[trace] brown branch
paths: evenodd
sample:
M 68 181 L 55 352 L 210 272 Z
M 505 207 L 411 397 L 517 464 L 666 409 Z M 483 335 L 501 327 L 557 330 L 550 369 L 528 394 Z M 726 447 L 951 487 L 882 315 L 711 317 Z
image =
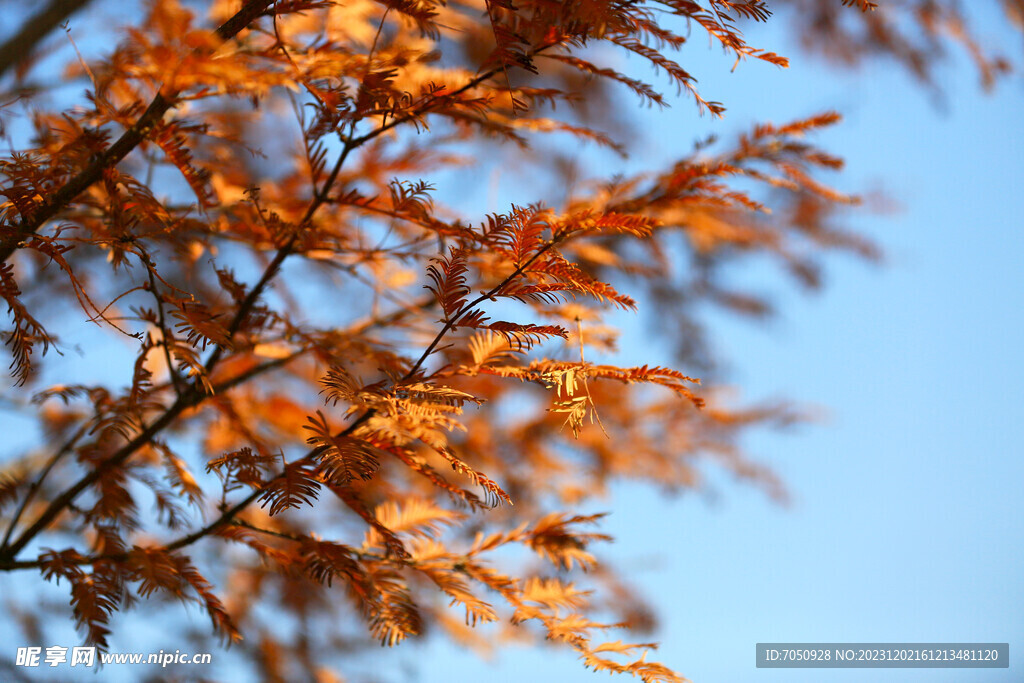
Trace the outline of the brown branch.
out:
M 182 380 L 175 367 L 171 355 L 171 346 L 175 340 L 173 332 L 167 324 L 164 312 L 164 300 L 159 291 L 153 264 L 148 254 L 144 254 L 144 261 L 148 269 L 149 289 L 156 301 L 157 324 L 161 335 L 161 344 L 168 373 L 176 395 L 180 398 L 185 390 L 182 384 Z
M 555 234 L 551 240 L 498 284 L 461 308 L 444 326 L 413 366 L 400 381 L 408 380 L 416 373 L 438 344 L 452 327 L 478 304 L 490 298 L 524 272 L 545 253 L 558 244 L 562 236 Z M 247 508 L 265 492 L 265 487 L 255 490 L 233 506 L 227 509 L 216 519 L 202 528 L 175 541 L 165 547 L 169 552 L 192 544 L 208 535 L 233 519 L 235 515 Z M 337 434 L 336 439 L 351 435 L 359 426 L 368 420 L 376 413 L 376 409 L 370 408 Z M 296 462 L 310 461 L 326 450 L 327 446 L 319 446 L 312 449 Z M 268 485 L 284 476 L 284 471 L 268 483 Z
M 537 259 L 560 242 L 560 236 L 556 235 L 547 244 L 494 287 L 464 306 L 452 318 L 435 337 L 416 363 L 400 381 L 406 380 L 412 377 L 448 331 L 465 315 L 481 302 L 491 297 L 528 269 Z M 239 502 L 223 511 L 219 517 L 203 527 L 165 546 L 165 550 L 174 551 L 192 544 L 210 534 L 229 522 L 266 492 L 266 486 L 285 476 L 285 469 L 280 474 L 260 488 L 254 490 Z M 359 426 L 368 420 L 376 413 L 376 409 L 370 408 L 337 434 L 335 438 L 340 438 L 351 435 Z M 328 449 L 326 446 L 317 446 L 295 462 L 311 461 Z
M 158 420 L 142 431 L 136 437 L 55 499 L 32 525 L 0 555 L 0 568 L 8 565 L 21 550 L 81 494 L 89 486 L 111 469 L 123 463 L 138 449 L 174 421 L 181 413 L 206 399 L 205 392 L 198 381 L 190 389 L 179 397 Z M 393 127 L 429 112 L 443 98 L 436 98 L 415 111 L 381 126 L 360 138 L 348 137 L 334 168 L 322 187 L 314 193 L 314 197 L 299 224 L 300 228 L 308 223 L 319 208 L 327 201 L 330 190 L 350 152 Z M 282 246 L 239 308 L 228 329 L 229 339 L 238 331 L 259 297 L 278 271 L 282 263 L 291 254 L 298 237 L 296 233 Z M 465 306 L 442 329 L 403 379 L 412 377 L 443 337 L 472 307 L 489 298 L 557 243 L 557 237 L 495 287 Z M 190 545 L 218 528 L 257 499 L 264 491 L 256 490 L 208 525 L 166 547 L 171 550 Z M 457 95 L 496 75 L 500 69 L 490 69 L 451 93 Z M 375 410 L 369 409 L 339 433 L 339 437 L 349 435 L 375 414 Z M 204 365 L 207 374 L 215 367 L 226 351 L 226 346 L 218 345 Z M 232 23 L 248 8 L 258 5 L 267 6 L 273 0 L 254 0 L 220 29 Z M 316 447 L 300 460 L 314 459 L 326 447 Z M 538 48 L 539 52 L 555 44 L 547 44 Z M 236 33 L 243 28 L 243 24 L 234 29 Z M 252 18 L 260 14 L 261 10 L 252 14 Z
M 14 514 L 0 543 L 0 553 L 5 550 L 16 527 L 29 503 L 42 486 L 46 478 L 53 469 L 67 454 L 71 452 L 77 442 L 85 435 L 92 424 L 92 420 L 86 420 L 72 436 L 56 451 L 30 486 Z
M 251 311 L 259 297 L 278 272 L 285 259 L 292 253 L 300 231 L 304 229 L 322 205 L 328 201 L 329 193 L 350 153 L 362 143 L 354 144 L 352 136 L 360 118 L 355 116 L 349 124 L 349 134 L 345 137 L 343 148 L 331 172 L 321 188 L 317 189 L 315 179 L 312 184 L 313 190 L 313 199 L 299 222 L 296 230 L 287 242 L 280 248 L 266 268 L 260 279 L 240 305 L 227 330 L 227 339 L 231 340 Z M 372 57 L 388 11 L 386 9 L 381 21 L 367 57 L 367 63 L 363 78 L 364 83 L 369 74 Z M 219 344 L 205 363 L 204 368 L 207 373 L 211 372 L 223 355 L 226 347 Z M 291 62 L 291 58 L 278 35 L 278 43 L 286 58 Z M 275 21 L 275 36 L 278 28 Z
M 51 503 L 34 524 L 24 531 L 15 543 L 5 546 L 0 552 L 0 570 L 38 567 L 38 563 L 13 561 L 14 557 L 65 508 L 69 508 L 77 496 L 106 472 L 127 460 L 137 450 L 169 425 L 186 409 L 198 405 L 207 399 L 209 395 L 194 386 L 178 398 L 158 420 L 59 496 Z M 304 353 L 308 350 L 301 349 L 286 357 L 269 361 L 239 374 L 214 386 L 214 394 L 227 391 L 263 373 L 285 365 Z M 432 296 L 408 308 L 399 309 L 385 316 L 360 321 L 350 328 L 350 333 L 357 334 L 377 326 L 394 322 L 415 310 L 428 306 L 435 300 Z M 249 505 L 263 491 L 259 491 L 208 526 L 169 545 L 168 549 L 173 550 L 189 545 L 219 527 L 232 516 Z M 338 436 L 348 435 L 373 414 L 365 413 Z M 306 455 L 304 459 L 316 457 L 323 449 L 319 447 Z M 58 455 L 67 449 L 62 448 Z
M 555 246 L 560 240 L 560 236 L 556 234 L 551 240 L 540 249 L 529 259 L 517 268 L 497 285 L 465 305 L 451 317 L 413 366 L 401 381 L 409 380 L 420 368 L 447 332 L 457 325 L 458 321 L 470 312 L 478 305 L 484 301 L 492 298 L 495 294 L 522 274 L 545 253 Z
M 501 67 L 496 67 L 478 75 L 459 88 L 441 97 L 434 96 L 420 107 L 403 115 L 393 119 L 374 130 L 354 140 L 358 146 L 375 138 L 395 127 L 418 118 L 428 113 L 446 99 L 459 95 L 493 77 L 504 69 Z M 528 54 L 529 57 L 535 56 L 559 44 L 559 42 L 552 42 L 543 44 Z
M 68 17 L 92 0 L 52 0 L 46 8 L 25 22 L 19 31 L 0 46 L 0 77 L 8 70 L 27 58 L 36 45 L 48 35 L 52 30 L 66 21 Z
M 14 235 L 6 235 L 0 243 L 0 262 L 5 261 L 25 237 L 35 233 L 44 222 L 55 215 L 101 176 L 104 170 L 120 161 L 150 133 L 173 103 L 176 93 L 169 91 L 166 97 L 160 91 L 140 119 L 111 147 L 96 157 L 88 167 L 56 192 L 28 218 L 13 229 Z M 201 402 L 206 396 L 194 386 L 185 392 L 156 420 L 111 456 L 52 501 L 36 521 L 23 532 L 15 542 L 3 549 L 0 557 L 13 559 L 34 537 L 43 530 L 86 489 L 111 469 L 120 465 L 169 425 L 185 410 Z M 216 34 L 225 42 L 233 37 L 265 11 L 274 0 L 250 0 L 233 16 L 218 28 Z
M 44 523 L 43 519 L 54 505 L 59 503 L 66 508 L 82 490 L 102 475 L 101 469 L 109 469 L 108 463 L 117 458 L 122 463 L 140 446 L 147 442 L 137 438 L 121 449 L 123 451 L 136 444 L 130 451 L 123 453 L 120 451 L 103 463 L 94 471 L 52 503 L 43 516 L 12 545 L 0 554 L 0 571 L 37 568 L 43 566 L 39 560 L 17 561 L 13 559 L 29 540 L 46 526 L 56 514 L 51 515 Z M 265 492 L 265 487 L 254 491 L 230 508 L 224 510 L 218 518 L 205 526 L 164 546 L 164 550 L 171 552 L 186 547 L 207 536 L 227 523 L 237 523 L 234 517 L 249 506 Z M 215 386 L 215 394 L 225 391 L 261 373 L 284 365 L 306 351 L 300 350 L 285 358 L 269 361 Z M 384 317 L 367 320 L 353 326 L 353 332 L 361 332 L 381 324 L 391 323 L 408 314 L 411 310 L 428 306 L 437 301 L 431 296 L 410 307 L 398 310 Z M 362 415 L 337 434 L 337 438 L 348 436 L 375 413 L 372 408 Z M 72 562 L 76 564 L 91 564 L 96 561 L 124 559 L 128 555 L 118 554 L 89 557 L 84 556 Z M 151 427 L 161 424 L 147 439 L 151 438 L 180 414 L 185 408 L 178 409 L 166 423 L 163 418 L 176 409 L 176 402 L 161 419 Z M 310 450 L 299 462 L 311 460 L 326 450 L 326 446 L 318 446 Z M 206 399 L 207 395 L 199 394 L 194 405 Z M 284 476 L 283 472 L 266 484 L 271 483 Z
M 278 251 L 265 269 L 261 277 L 243 301 L 227 329 L 227 337 L 230 341 L 239 330 L 260 296 L 278 272 L 285 259 L 292 253 L 298 237 L 297 231 Z M 327 200 L 328 192 L 335 181 L 346 159 L 354 147 L 347 139 L 343 150 L 322 189 L 314 193 L 314 197 L 299 224 L 299 229 L 308 224 L 316 212 Z M 219 344 L 211 354 L 204 366 L 205 372 L 210 373 L 223 356 L 227 347 Z
M 55 498 L 35 522 L 23 532 L 15 542 L 6 546 L 0 554 L 0 558 L 13 558 L 37 535 L 80 495 L 87 488 L 113 468 L 122 464 L 140 448 L 148 443 L 187 409 L 204 401 L 208 396 L 201 390 L 194 386 L 180 396 L 157 420 L 144 429 L 135 437 L 73 485 Z M 277 359 L 252 369 L 215 387 L 223 391 L 234 387 L 265 371 L 281 366 L 300 354 L 297 353 L 282 359 Z
M 129 553 L 110 553 L 98 555 L 80 555 L 76 557 L 70 557 L 63 560 L 66 564 L 79 565 L 90 565 L 100 562 L 123 562 L 129 557 Z M 242 520 L 231 520 L 229 524 L 297 543 L 302 543 L 310 539 L 298 535 L 285 533 L 263 528 Z M 0 571 L 7 571 L 23 569 L 37 569 L 46 565 L 45 561 L 37 559 L 33 560 L 0 562 Z M 356 551 L 352 554 L 358 559 L 396 562 L 397 558 L 393 555 L 389 556 L 363 551 Z M 170 553 L 189 544 L 183 539 L 158 549 Z M 418 563 L 409 559 L 399 560 L 403 566 L 416 567 Z M 466 559 L 471 556 L 465 555 Z
M 87 488 L 113 468 L 120 465 L 141 447 L 149 442 L 188 408 L 202 400 L 203 395 L 194 390 L 178 398 L 155 422 L 144 429 L 134 438 L 52 501 L 34 523 L 23 532 L 16 541 L 9 545 L 0 555 L 0 559 L 12 559 L 37 535 L 43 530 Z
M 104 170 L 113 167 L 121 161 L 153 131 L 164 115 L 174 104 L 178 93 L 172 89 L 159 91 L 146 110 L 135 124 L 125 131 L 113 145 L 97 155 L 87 167 L 44 200 L 42 204 L 28 215 L 18 225 L 4 226 L 4 234 L 0 241 L 0 262 L 5 262 L 15 251 L 23 246 L 24 240 L 35 233 L 48 221 L 69 205 L 77 196 L 101 178 Z M 225 42 L 233 37 L 265 11 L 274 0 L 250 0 L 232 17 L 216 30 L 217 36 Z
M 259 297 L 278 272 L 285 259 L 292 253 L 300 231 L 304 229 L 322 205 L 328 202 L 330 191 L 350 153 L 364 143 L 354 141 L 352 136 L 361 117 L 357 116 L 350 121 L 348 134 L 344 139 L 343 148 L 331 172 L 321 188 L 317 189 L 314 178 L 312 185 L 313 189 L 313 199 L 298 224 L 296 231 L 284 245 L 280 248 L 266 268 L 260 279 L 240 305 L 236 314 L 227 329 L 227 339 L 231 340 L 251 311 Z M 384 12 L 367 56 L 367 60 L 360 89 L 364 87 L 365 82 L 369 75 L 373 56 L 390 7 Z M 204 366 L 205 373 L 210 373 L 225 353 L 225 345 L 218 345 L 208 359 Z M 275 22 L 275 35 L 278 40 L 278 44 L 288 61 L 294 63 L 277 34 L 277 27 Z

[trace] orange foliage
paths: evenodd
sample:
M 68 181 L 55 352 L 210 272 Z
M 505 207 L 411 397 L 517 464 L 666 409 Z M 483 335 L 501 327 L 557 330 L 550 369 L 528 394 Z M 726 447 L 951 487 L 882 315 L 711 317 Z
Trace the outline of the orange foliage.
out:
M 641 58 L 705 113 L 720 116 L 725 106 L 702 98 L 694 76 L 676 60 L 683 42 L 703 33 L 733 57 L 787 66 L 786 58 L 748 44 L 739 27 L 786 8 L 812 44 L 846 61 L 887 52 L 927 79 L 944 35 L 967 45 L 988 84 L 1006 65 L 977 46 L 953 2 L 642 0 L 635 2 L 321 0 L 151 0 L 100 59 L 73 60 L 62 78 L 86 94 L 46 97 L 33 47 L 82 3 L 51 3 L 0 47 L 0 72 L 8 72 L 0 117 L 15 150 L 0 161 L 0 292 L 10 316 L 4 333 L 17 401 L 41 425 L 42 443 L 3 464 L 0 570 L 32 570 L 69 588 L 70 613 L 86 641 L 106 648 L 113 614 L 159 596 L 200 604 L 218 634 L 250 654 L 268 677 L 312 681 L 331 652 L 373 640 L 393 646 L 432 627 L 458 641 L 488 647 L 475 629 L 491 622 L 576 650 L 584 666 L 652 681 L 682 681 L 674 670 L 646 659 L 652 643 L 622 641 L 608 629 L 652 627 L 650 611 L 601 560 L 600 516 L 577 512 L 619 478 L 640 479 L 672 491 L 699 486 L 705 458 L 782 495 L 778 481 L 735 448 L 747 426 L 795 419 L 787 407 L 735 410 L 693 376 L 710 365 L 690 302 L 705 300 L 751 314 L 767 311 L 759 298 L 720 287 L 716 265 L 751 254 L 768 254 L 813 286 L 818 254 L 830 248 L 876 257 L 874 246 L 831 225 L 829 207 L 857 202 L 819 179 L 842 163 L 807 140 L 840 117 L 830 112 L 782 125 L 760 124 L 730 145 L 699 145 L 667 169 L 576 182 L 562 204 L 517 206 L 489 216 L 463 216 L 423 178 L 463 163 L 467 143 L 485 157 L 508 141 L 532 152 L 539 169 L 555 166 L 538 141 L 559 132 L 629 153 L 585 102 L 604 100 L 605 111 L 670 102 L 658 88 L 614 68 L 611 50 Z M 606 310 L 647 308 L 661 313 L 681 368 L 613 366 L 584 359 L 616 348 Z M 41 356 L 67 347 L 57 333 L 82 316 L 111 334 L 110 362 L 124 361 L 122 374 L 96 377 L 93 347 L 83 364 Z M 259 605 L 271 605 L 316 628 L 292 632 L 275 628 Z M 922 43 L 894 31 L 915 10 Z M 349 616 L 366 627 L 354 635 Z

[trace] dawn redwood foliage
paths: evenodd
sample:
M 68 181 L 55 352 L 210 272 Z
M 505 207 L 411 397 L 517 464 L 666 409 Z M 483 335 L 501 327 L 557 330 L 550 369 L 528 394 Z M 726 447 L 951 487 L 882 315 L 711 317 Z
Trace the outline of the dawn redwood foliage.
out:
M 782 125 L 759 124 L 732 142 L 702 141 L 669 166 L 634 175 L 569 170 L 552 151 L 566 135 L 628 155 L 611 122 L 630 107 L 668 105 L 658 81 L 692 102 L 683 119 L 723 115 L 724 105 L 704 98 L 679 49 L 711 40 L 734 58 L 787 66 L 787 58 L 746 43 L 740 27 L 763 21 L 791 21 L 808 47 L 849 63 L 876 54 L 896 59 L 926 82 L 951 41 L 968 48 L 985 85 L 1010 66 L 973 39 L 955 2 L 943 0 L 659 0 L 556 2 L 548 0 L 154 0 L 142 4 L 52 0 L 21 14 L 0 50 L 2 132 L 11 151 L 0 161 L 0 292 L 8 313 L 2 330 L 12 373 L 3 395 L 13 408 L 38 423 L 38 444 L 23 451 L 6 450 L 0 492 L 0 569 L 62 585 L 83 640 L 105 648 L 118 611 L 163 612 L 165 600 L 199 604 L 224 642 L 236 644 L 265 680 L 311 680 L 324 664 L 373 640 L 389 646 L 430 631 L 472 646 L 534 638 L 575 649 L 586 667 L 662 682 L 683 679 L 615 629 L 651 630 L 653 615 L 615 570 L 598 559 L 600 514 L 583 513 L 619 478 L 646 481 L 670 492 L 697 486 L 706 458 L 779 494 L 779 483 L 735 447 L 744 428 L 794 418 L 784 406 L 736 409 L 694 376 L 710 369 L 710 352 L 701 344 L 698 303 L 763 315 L 767 303 L 721 284 L 722 265 L 766 255 L 813 287 L 820 253 L 834 248 L 873 258 L 874 246 L 835 227 L 833 207 L 856 202 L 820 179 L 842 163 L 807 139 L 840 118 L 830 111 Z M 566 176 L 563 200 L 509 206 L 491 215 L 465 215 L 428 180 L 479 157 L 496 161 L 512 147 L 519 163 Z M 646 307 L 659 315 L 679 367 L 605 365 L 618 336 L 608 313 Z M 45 633 L 49 612 L 30 600 L 7 605 L 27 633 Z M 620 70 L 622 54 L 655 67 L 654 86 Z M 83 24 L 116 4 L 122 26 Z M 59 72 L 45 57 L 55 50 L 70 57 Z M 1010 19 L 1024 16 L 1020 0 L 1003 3 Z M 185 631 L 181 635 L 205 645 L 210 631 Z M 95 60 L 81 55 L 99 40 L 105 47 Z

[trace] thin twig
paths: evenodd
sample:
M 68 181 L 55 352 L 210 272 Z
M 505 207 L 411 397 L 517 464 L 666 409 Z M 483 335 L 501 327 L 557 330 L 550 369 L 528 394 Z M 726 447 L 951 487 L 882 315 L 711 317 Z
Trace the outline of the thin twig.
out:
M 42 40 L 54 29 L 62 24 L 74 13 L 90 2 L 90 0 L 52 0 L 44 10 L 38 13 L 24 23 L 19 31 L 0 46 L 0 75 L 27 58 L 38 43 Z
M 519 266 L 496 286 L 466 304 L 449 319 L 427 348 L 401 381 L 409 380 L 420 368 L 447 332 L 457 325 L 458 321 L 464 317 L 483 301 L 490 299 L 499 291 L 521 275 L 543 255 L 561 241 L 561 237 L 556 235 L 529 259 Z
M 178 92 L 171 87 L 158 92 L 138 121 L 132 126 L 111 146 L 97 155 L 87 167 L 54 192 L 17 225 L 8 226 L 0 240 L 0 263 L 4 262 L 49 220 L 63 210 L 81 193 L 101 178 L 105 169 L 113 167 L 122 160 L 150 134 L 161 121 L 164 115 L 175 103 Z M 250 0 L 232 17 L 216 30 L 218 37 L 225 42 L 233 37 L 265 11 L 274 0 Z
M 86 433 L 91 424 L 91 420 L 87 420 L 79 428 L 51 457 L 37 478 L 33 481 L 13 516 L 0 543 L 0 555 L 6 550 L 11 536 L 26 508 L 40 488 L 50 472 L 64 456 L 71 452 L 75 445 Z
M 582 380 L 583 386 L 590 404 L 592 420 L 595 418 L 601 430 L 604 434 L 606 438 L 611 438 L 604 426 L 590 391 L 587 377 L 584 373 Z M 577 329 L 580 349 L 580 364 L 586 373 L 587 365 L 584 355 L 584 344 L 582 322 L 580 317 L 576 316 Z
M 86 489 L 115 467 L 120 465 L 139 449 L 169 425 L 183 412 L 203 399 L 202 394 L 193 390 L 178 399 L 154 422 L 148 426 L 111 456 L 102 462 L 54 499 L 34 522 L 11 544 L 0 553 L 0 559 L 12 559 L 37 535 L 43 530 Z
M 161 334 L 161 345 L 169 376 L 174 388 L 176 396 L 180 398 L 186 389 L 182 386 L 182 381 L 175 369 L 171 355 L 171 345 L 175 340 L 172 332 L 167 325 L 163 307 L 164 301 L 159 291 L 151 261 L 146 253 L 145 260 L 148 270 L 150 290 L 156 301 L 158 326 Z
M 343 148 L 331 172 L 320 189 L 313 184 L 313 199 L 298 224 L 297 228 L 287 242 L 281 246 L 259 280 L 243 301 L 227 329 L 227 339 L 232 339 L 244 322 L 261 294 L 278 272 L 285 259 L 292 254 L 300 232 L 306 228 L 320 207 L 328 201 L 329 194 L 345 162 L 352 151 L 363 143 L 354 143 L 353 136 L 360 117 L 354 117 L 350 123 L 348 135 L 344 136 Z M 361 89 L 369 75 L 373 53 L 375 49 L 389 10 L 385 10 L 367 56 L 367 63 Z M 208 375 L 223 356 L 226 347 L 218 344 L 203 367 Z M 281 48 L 291 61 L 282 43 Z
M 137 450 L 170 424 L 185 410 L 204 401 L 208 396 L 194 387 L 182 396 L 155 422 L 53 501 L 31 527 L 22 533 L 15 543 L 0 549 L 0 570 L 34 567 L 38 564 L 12 561 L 31 539 L 46 527 L 64 508 L 68 508 L 82 491 L 97 480 L 110 469 L 124 462 Z M 222 393 L 249 380 L 258 375 L 286 364 L 306 352 L 304 348 L 284 358 L 264 363 L 214 386 L 215 393 Z M 378 325 L 389 324 L 408 314 L 411 309 L 403 308 L 381 318 L 364 320 L 350 329 L 350 334 L 358 334 Z M 191 534 L 173 543 L 174 549 L 188 545 L 217 528 L 230 517 L 232 513 L 223 515 L 198 535 Z M 348 435 L 370 417 L 369 412 L 351 424 L 341 435 Z M 259 491 L 237 509 L 241 511 L 263 491 Z M 305 456 L 311 459 L 320 453 L 323 449 L 315 449 Z M 423 302 L 424 307 L 434 301 L 432 296 Z

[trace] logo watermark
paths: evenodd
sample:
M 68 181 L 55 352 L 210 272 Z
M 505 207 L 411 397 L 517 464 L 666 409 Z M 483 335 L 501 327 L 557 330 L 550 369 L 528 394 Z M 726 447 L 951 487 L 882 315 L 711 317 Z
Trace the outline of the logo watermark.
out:
M 102 665 L 132 664 L 137 665 L 157 665 L 164 667 L 171 665 L 208 665 L 212 663 L 212 653 L 190 653 L 179 650 L 144 653 L 98 652 L 95 647 L 65 647 L 56 645 L 47 647 L 36 646 L 21 647 L 17 648 L 15 664 L 20 667 L 58 667 L 63 665 L 86 668 L 95 666 L 97 662 Z

